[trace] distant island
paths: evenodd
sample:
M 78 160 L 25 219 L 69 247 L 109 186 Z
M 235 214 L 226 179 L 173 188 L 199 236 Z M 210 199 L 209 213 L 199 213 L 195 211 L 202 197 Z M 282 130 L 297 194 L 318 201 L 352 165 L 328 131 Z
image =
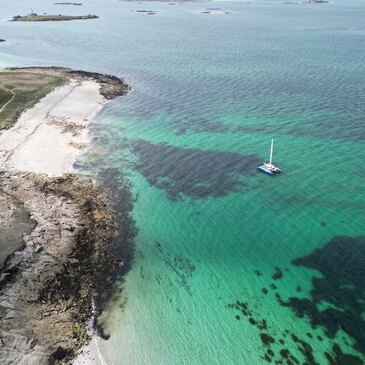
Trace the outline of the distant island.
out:
M 92 19 L 99 18 L 98 16 L 89 14 L 88 15 L 78 16 L 58 15 L 39 15 L 33 12 L 23 16 L 18 15 L 13 17 L 12 21 L 27 21 L 31 22 L 44 21 L 68 21 L 73 20 L 88 19 Z
M 58 5 L 70 5 L 81 6 L 82 4 L 82 3 L 66 2 L 58 2 L 53 4 Z
M 155 15 L 156 13 L 155 11 L 151 10 L 131 10 L 131 12 L 144 13 L 148 14 L 149 15 Z
M 200 12 L 203 14 L 216 15 L 224 15 L 229 14 L 231 13 L 227 11 L 223 11 L 219 8 L 206 8 L 205 11 Z
M 6 40 L 4 39 L 0 39 L 0 42 L 4 42 Z

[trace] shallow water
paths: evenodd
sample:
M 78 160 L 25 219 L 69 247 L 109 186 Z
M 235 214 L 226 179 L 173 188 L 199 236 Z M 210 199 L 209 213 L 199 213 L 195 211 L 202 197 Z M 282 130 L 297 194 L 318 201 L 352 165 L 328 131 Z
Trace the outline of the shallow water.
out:
M 109 363 L 133 365 L 170 364 L 264 364 L 268 362 L 328 364 L 331 356 L 345 364 L 356 364 L 357 359 L 344 357 L 341 352 L 365 359 L 365 344 L 353 335 L 363 332 L 364 283 L 355 279 L 362 275 L 361 266 L 350 254 L 345 263 L 337 255 L 339 241 L 330 241 L 336 236 L 364 236 L 365 173 L 361 166 L 364 157 L 365 53 L 364 3 L 359 1 L 338 1 L 327 4 L 285 4 L 273 1 L 208 3 L 172 5 L 154 2 L 141 4 L 116 1 L 86 1 L 82 8 L 45 5 L 40 0 L 32 4 L 34 11 L 96 13 L 102 17 L 96 21 L 38 24 L 0 23 L 0 36 L 8 41 L 0 45 L 1 65 L 61 65 L 123 76 L 134 88 L 130 94 L 107 105 L 92 125 L 93 147 L 81 161 L 87 168 L 102 172 L 106 168 L 113 168 L 128 176 L 135 199 L 132 215 L 139 230 L 134 264 L 125 281 L 122 294 L 111 306 L 109 313 L 110 340 L 101 343 L 102 354 Z M 333 258 L 342 267 L 338 283 L 327 273 L 314 270 L 312 251 L 327 244 L 335 248 Z M 284 171 L 282 175 L 271 177 L 256 171 L 256 164 L 268 158 L 271 137 L 275 138 L 274 160 Z M 352 325 L 330 331 L 339 320 L 336 312 L 324 322 L 319 322 L 315 308 L 323 313 L 329 307 L 350 315 Z M 28 4 L 23 0 L 2 6 L 2 19 L 27 11 Z M 343 238 L 339 245 L 356 249 L 361 261 L 363 240 Z M 233 13 L 225 16 L 210 16 L 199 13 L 207 7 L 218 7 Z M 156 16 L 132 11 L 137 9 L 156 10 Z M 339 300 L 329 299 L 329 293 L 345 292 Z M 302 314 L 299 309 L 309 302 L 314 304 Z M 347 267 L 356 267 L 349 279 Z

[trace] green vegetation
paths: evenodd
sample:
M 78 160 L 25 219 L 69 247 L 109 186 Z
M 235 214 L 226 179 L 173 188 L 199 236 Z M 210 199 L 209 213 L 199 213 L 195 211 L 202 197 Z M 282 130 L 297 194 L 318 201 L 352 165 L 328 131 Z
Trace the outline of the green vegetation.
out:
M 84 325 L 76 322 L 76 323 L 73 324 L 73 336 L 79 341 L 80 347 L 87 343 L 90 337 L 89 336 Z
M 42 98 L 50 92 L 56 87 L 64 84 L 66 80 L 62 78 L 48 75 L 26 72 L 11 71 L 9 72 L 0 72 L 0 129 L 10 128 L 15 122 L 19 115 L 26 109 L 30 108 Z
M 11 91 L 3 89 L 0 89 L 0 111 L 4 106 L 5 108 L 6 103 L 10 101 L 13 95 L 13 93 Z

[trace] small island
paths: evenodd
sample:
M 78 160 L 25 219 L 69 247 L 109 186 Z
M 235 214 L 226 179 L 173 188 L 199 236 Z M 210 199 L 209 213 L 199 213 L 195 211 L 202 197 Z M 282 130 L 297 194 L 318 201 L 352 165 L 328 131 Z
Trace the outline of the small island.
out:
M 6 40 L 4 39 L 0 39 L 0 42 L 4 42 Z
M 99 18 L 98 16 L 90 14 L 86 15 L 78 16 L 60 15 L 62 14 L 56 15 L 49 15 L 45 14 L 43 15 L 39 15 L 36 13 L 32 12 L 24 16 L 22 16 L 18 15 L 13 17 L 12 21 L 27 21 L 31 22 L 44 21 L 66 21 L 75 20 L 94 19 Z
M 81 6 L 82 4 L 83 3 L 68 2 L 58 2 L 53 4 L 58 5 L 68 5 Z
M 226 15 L 231 13 L 227 11 L 215 10 L 206 10 L 201 12 L 202 14 L 217 15 Z
M 144 13 L 148 14 L 149 15 L 155 15 L 156 13 L 155 11 L 151 10 L 131 10 L 131 12 Z

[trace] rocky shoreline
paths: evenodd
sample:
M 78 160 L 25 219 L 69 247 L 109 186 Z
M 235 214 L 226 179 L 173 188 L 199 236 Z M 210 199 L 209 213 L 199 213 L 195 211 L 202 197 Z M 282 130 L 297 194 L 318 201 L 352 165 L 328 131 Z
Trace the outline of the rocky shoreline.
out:
M 16 226 L 22 227 L 19 232 L 24 245 L 6 259 L 0 274 L 0 356 L 2 365 L 19 364 L 23 365 L 70 364 L 79 351 L 90 339 L 87 330 L 87 323 L 91 319 L 100 336 L 106 338 L 107 334 L 96 319 L 114 292 L 115 277 L 125 273 L 133 256 L 129 235 L 133 230 L 133 224 L 129 216 L 130 208 L 130 197 L 128 189 L 118 193 L 88 178 L 72 174 L 51 177 L 46 174 L 22 171 L 3 166 L 0 176 L 0 197 L 9 210 L 6 214 L 0 214 L 0 230 L 12 229 Z M 8 70 L 57 75 L 75 81 L 95 80 L 100 86 L 100 92 L 106 100 L 127 93 L 129 87 L 117 77 L 55 67 L 43 68 L 17 68 Z M 24 221 L 30 224 L 22 226 Z
M 121 79 L 116 76 L 80 70 L 73 70 L 68 68 L 53 66 L 51 67 L 10 67 L 5 70 L 12 71 L 25 71 L 33 73 L 46 74 L 50 75 L 55 76 L 63 77 L 67 79 L 74 79 L 78 81 L 93 80 L 99 83 L 100 87 L 100 93 L 108 100 L 114 99 L 115 97 L 122 96 L 126 94 L 131 90 L 130 86 Z
M 7 260 L 1 273 L 0 286 L 0 352 L 3 364 L 34 364 L 67 363 L 88 340 L 85 323 L 92 313 L 92 300 L 99 309 L 104 304 L 100 296 L 101 291 L 108 290 L 104 286 L 107 276 L 111 276 L 119 271 L 125 263 L 124 258 L 114 253 L 113 248 L 116 229 L 113 212 L 110 207 L 107 193 L 91 181 L 74 175 L 55 178 L 33 174 L 9 173 L 2 172 L 0 179 L 0 190 L 21 201 L 31 218 L 37 222 L 35 228 L 23 237 L 25 244 L 24 249 L 16 252 Z

